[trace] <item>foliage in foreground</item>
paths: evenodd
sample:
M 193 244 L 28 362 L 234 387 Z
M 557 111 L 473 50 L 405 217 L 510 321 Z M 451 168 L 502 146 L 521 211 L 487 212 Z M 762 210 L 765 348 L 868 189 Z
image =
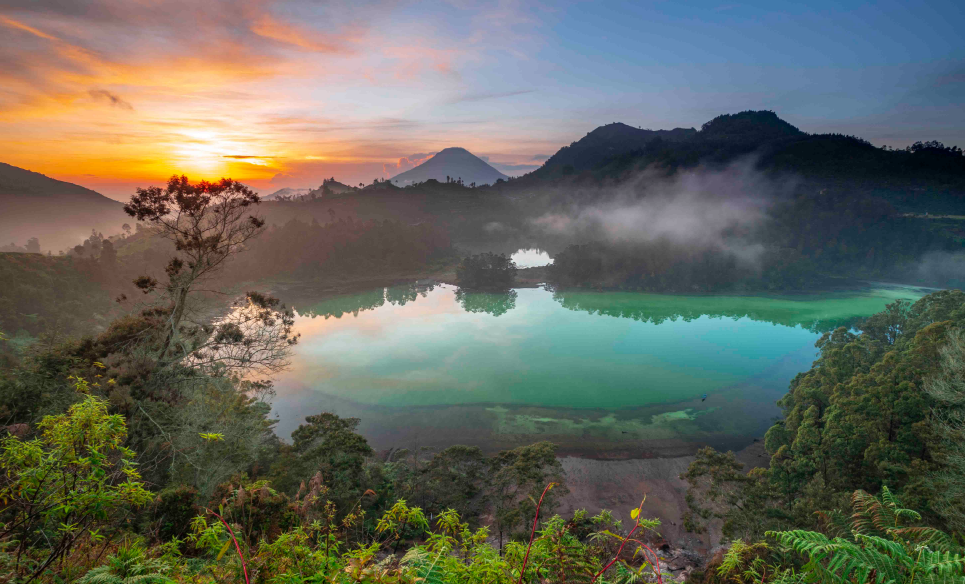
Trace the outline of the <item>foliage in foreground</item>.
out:
M 835 584 L 862 583 L 965 583 L 965 550 L 950 536 L 936 529 L 919 525 L 922 516 L 914 510 L 903 508 L 897 497 L 885 486 L 879 498 L 858 490 L 852 496 L 852 514 L 849 519 L 839 514 L 820 514 L 824 520 L 827 533 L 802 530 L 767 532 L 769 542 L 746 543 L 736 539 L 717 563 L 710 578 L 715 581 L 795 583 L 816 582 Z
M 144 520 L 159 514 L 163 497 L 153 500 L 131 462 L 135 454 L 121 445 L 127 433 L 123 417 L 108 414 L 105 401 L 89 395 L 63 415 L 44 418 L 41 437 L 30 441 L 8 436 L 0 446 L 0 461 L 4 475 L 0 513 L 3 523 L 0 557 L 4 581 L 76 581 L 82 584 L 153 584 L 169 582 L 217 583 L 242 580 L 247 583 L 402 582 L 539 582 L 550 576 L 569 582 L 630 582 L 643 573 L 659 575 L 656 556 L 638 553 L 649 548 L 632 534 L 657 527 L 659 522 L 642 519 L 640 507 L 631 514 L 637 522 L 624 537 L 619 524 L 606 512 L 591 518 L 581 511 L 568 521 L 557 515 L 540 523 L 541 506 L 554 484 L 547 486 L 536 504 L 529 541 L 510 541 L 502 552 L 493 546 L 487 526 L 473 529 L 451 508 L 429 521 L 422 509 L 399 499 L 372 524 L 365 521 L 365 512 L 357 505 L 348 513 L 340 513 L 320 475 L 291 502 L 262 481 L 225 489 L 218 510 L 199 509 L 184 537 L 161 538 L 166 512 L 156 521 Z M 75 387 L 82 393 L 90 388 L 79 379 Z M 146 535 L 153 545 L 146 549 L 139 540 Z M 219 434 L 207 434 L 205 440 L 220 441 Z

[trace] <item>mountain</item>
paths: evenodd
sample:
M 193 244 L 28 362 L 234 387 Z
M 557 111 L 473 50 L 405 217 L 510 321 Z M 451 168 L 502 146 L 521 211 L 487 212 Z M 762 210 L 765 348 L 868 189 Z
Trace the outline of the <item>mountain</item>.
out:
M 313 190 L 309 188 L 293 188 L 287 187 L 278 190 L 268 195 L 261 197 L 263 201 L 296 199 L 310 193 Z
M 532 173 L 537 176 L 551 175 L 556 171 L 566 174 L 576 171 L 594 168 L 608 160 L 641 150 L 657 138 L 671 142 L 679 142 L 691 139 L 698 133 L 694 128 L 678 128 L 671 130 L 650 130 L 640 129 L 621 123 L 613 123 L 596 128 L 578 141 L 562 148 L 545 162 L 542 167 Z
M 123 204 L 79 185 L 53 179 L 41 174 L 0 162 L 0 241 L 4 245 L 12 242 L 22 246 L 30 237 L 38 237 L 43 252 L 51 249 L 54 253 L 80 243 L 90 235 L 92 229 L 107 234 L 120 233 L 122 224 L 134 221 L 123 212 Z
M 391 178 L 390 183 L 402 187 L 432 179 L 445 183 L 448 177 L 455 181 L 461 179 L 464 185 L 469 185 L 474 183 L 478 186 L 492 184 L 501 179 L 506 180 L 508 177 L 468 151 L 462 148 L 455 147 L 444 149 L 422 164 L 416 167 Z
M 700 132 L 690 136 L 704 140 L 716 140 L 732 142 L 748 142 L 758 144 L 785 138 L 799 138 L 805 136 L 804 132 L 780 118 L 773 111 L 746 111 L 735 114 L 727 114 L 721 115 L 702 125 Z
M 337 181 L 333 177 L 328 179 L 324 179 L 322 184 L 319 188 L 312 191 L 317 197 L 332 197 L 354 192 L 357 190 L 356 188 Z
M 702 125 L 700 129 L 642 130 L 618 123 L 598 127 L 580 140 L 560 149 L 539 169 L 515 182 L 518 188 L 527 188 L 544 181 L 601 181 L 620 180 L 648 166 L 656 166 L 671 171 L 703 165 L 723 165 L 743 157 L 755 156 L 759 169 L 797 177 L 803 187 L 812 192 L 826 189 L 874 196 L 888 201 L 901 211 L 962 214 L 965 209 L 965 158 L 960 149 L 935 142 L 921 142 L 901 150 L 881 149 L 858 137 L 835 134 L 809 134 L 783 120 L 773 111 L 745 111 L 721 115 Z

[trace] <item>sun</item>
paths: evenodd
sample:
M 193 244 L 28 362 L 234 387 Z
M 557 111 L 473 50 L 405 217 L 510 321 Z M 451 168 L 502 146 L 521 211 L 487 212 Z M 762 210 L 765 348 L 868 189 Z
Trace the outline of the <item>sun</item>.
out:
M 173 165 L 185 172 L 204 175 L 225 175 L 230 170 L 236 170 L 239 162 L 259 166 L 269 166 L 268 160 L 251 154 L 251 147 L 243 141 L 232 139 L 217 131 L 205 129 L 185 129 L 179 131 L 180 137 L 179 143 L 174 147 L 171 156 Z

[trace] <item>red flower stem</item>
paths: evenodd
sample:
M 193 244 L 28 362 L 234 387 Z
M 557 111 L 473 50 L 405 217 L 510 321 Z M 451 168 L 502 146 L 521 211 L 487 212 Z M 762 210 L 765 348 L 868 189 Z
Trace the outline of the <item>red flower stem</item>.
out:
M 598 578 L 616 562 L 629 539 L 639 526 L 639 518 L 637 522 L 631 530 L 629 534 L 625 537 L 615 555 L 611 561 L 594 576 L 593 580 L 591 580 L 591 584 L 595 583 Z
M 641 518 L 642 508 L 645 501 L 645 497 L 637 509 L 637 514 L 635 523 L 633 527 L 623 540 L 613 559 L 595 575 L 590 584 L 594 584 L 601 575 L 605 572 L 617 561 L 625 546 L 635 532 L 639 527 Z M 663 583 L 658 572 L 657 577 L 661 584 Z
M 642 542 L 634 539 L 635 540 L 629 540 L 636 543 L 642 547 L 649 551 L 652 556 L 653 561 L 651 563 L 659 584 L 663 584 L 662 578 L 659 569 L 659 559 L 655 552 L 648 546 Z
M 250 584 L 246 562 L 237 540 L 233 531 L 229 524 L 224 519 L 220 514 L 210 510 L 206 510 L 211 514 L 215 516 L 224 524 L 228 531 L 236 548 L 236 550 L 242 564 L 245 581 L 246 584 Z
M 544 489 L 537 505 L 529 542 L 522 566 L 517 584 L 521 584 L 524 576 L 525 570 L 533 541 L 535 537 L 535 532 L 537 524 L 541 505 L 546 493 L 556 484 L 551 482 Z

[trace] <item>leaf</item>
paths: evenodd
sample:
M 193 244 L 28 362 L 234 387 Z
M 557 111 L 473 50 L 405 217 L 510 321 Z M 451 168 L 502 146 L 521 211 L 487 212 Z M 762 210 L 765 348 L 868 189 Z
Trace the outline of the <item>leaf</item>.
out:
M 640 508 L 636 508 L 631 511 L 630 515 L 631 519 L 632 519 L 636 520 L 640 513 Z
M 230 546 L 231 542 L 230 538 L 228 541 L 227 540 L 217 556 L 216 561 L 220 561 L 228 550 Z

